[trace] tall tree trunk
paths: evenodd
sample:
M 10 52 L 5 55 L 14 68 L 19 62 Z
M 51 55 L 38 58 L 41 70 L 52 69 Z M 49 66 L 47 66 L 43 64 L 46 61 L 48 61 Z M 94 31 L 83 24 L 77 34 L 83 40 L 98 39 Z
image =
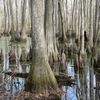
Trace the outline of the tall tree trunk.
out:
M 67 41 L 66 40 L 66 26 L 67 28 L 66 23 L 66 10 L 65 9 L 66 5 L 65 7 L 66 1 L 65 0 L 62 0 L 58 1 L 58 6 L 59 10 L 58 8 L 59 15 L 59 19 L 60 17 L 59 22 L 60 26 L 59 24 L 60 30 L 59 31 L 61 35 L 62 41 L 63 42 Z
M 10 13 L 9 4 L 9 0 L 7 0 L 7 17 L 8 21 L 7 26 L 8 30 L 7 28 L 7 36 L 9 34 L 10 30 Z
M 6 27 L 7 23 L 6 25 L 7 21 L 7 13 L 6 4 L 6 0 L 3 0 L 4 10 L 4 33 L 6 33 L 7 29 L 7 25 Z
M 13 4 L 12 0 L 9 0 L 10 11 L 11 21 L 11 29 L 10 33 L 11 33 L 12 40 L 14 40 L 15 36 L 14 35 L 14 21 L 13 8 Z
M 18 26 L 18 2 L 19 1 L 15 0 L 16 8 L 16 31 L 15 35 L 18 40 L 20 37 Z
M 81 28 L 82 26 L 82 30 L 81 41 L 82 39 L 81 44 L 82 44 L 81 47 L 81 54 L 84 54 L 84 41 L 85 43 L 84 36 L 84 30 L 85 32 L 84 27 L 84 12 L 85 14 L 84 5 L 84 0 L 81 1 L 82 11 L 82 16 L 81 23 L 82 21 L 81 25 L 82 24 Z
M 26 39 L 26 10 L 27 0 L 24 0 L 23 3 L 22 16 L 22 24 L 21 37 L 22 39 Z
M 52 0 L 49 0 L 45 1 L 45 33 L 46 37 L 47 49 L 48 57 L 52 56 L 53 58 L 51 59 L 57 60 L 57 55 L 58 53 L 56 49 L 57 49 L 55 39 L 56 41 L 56 37 L 54 29 L 55 26 L 54 25 L 55 20 L 53 19 L 54 17 L 54 12 L 53 1 Z
M 32 88 L 29 90 L 32 90 L 38 93 L 41 92 L 45 92 L 45 90 L 47 90 L 51 88 L 56 89 L 57 89 L 57 83 L 53 73 L 48 62 L 48 58 L 47 53 L 46 44 L 44 34 L 44 16 L 45 4 L 44 0 L 31 0 L 31 4 L 32 10 L 31 15 L 32 13 L 31 17 L 32 25 L 32 64 L 30 72 L 28 79 L 29 84 L 31 84 Z
M 90 46 L 92 49 L 93 45 L 93 29 L 94 31 L 93 26 L 93 13 L 94 15 L 93 10 L 93 0 L 91 0 L 90 7 L 91 11 L 90 9 L 90 17 L 91 15 L 90 22 L 91 20 L 90 29 Z
M 53 4 L 52 0 L 46 0 L 45 3 L 45 29 L 46 37 L 47 49 L 48 55 L 49 57 L 51 53 L 51 56 L 54 52 L 54 48 L 53 41 L 54 43 L 53 38 L 54 38 L 53 35 L 54 34 L 53 31 L 53 19 L 52 21 L 53 17 L 52 19 L 53 15 L 52 17 L 53 13 Z

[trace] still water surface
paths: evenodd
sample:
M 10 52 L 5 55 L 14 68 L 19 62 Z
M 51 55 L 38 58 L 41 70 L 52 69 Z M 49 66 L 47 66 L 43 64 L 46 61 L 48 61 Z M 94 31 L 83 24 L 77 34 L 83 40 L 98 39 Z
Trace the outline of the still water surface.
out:
M 2 91 L 2 89 L 5 93 L 10 91 L 11 95 L 12 94 L 15 92 L 19 91 L 23 91 L 24 89 L 24 87 L 25 79 L 21 78 L 14 77 L 6 75 L 6 76 L 1 72 L 5 71 L 8 71 L 12 69 L 12 67 L 17 66 L 16 70 L 20 72 L 29 72 L 29 66 L 28 64 L 24 65 L 20 64 L 20 56 L 22 52 L 23 47 L 26 51 L 27 54 L 29 51 L 31 41 L 29 38 L 28 41 L 24 44 L 12 44 L 8 41 L 11 39 L 7 37 L 3 37 L 1 38 L 0 39 L 0 51 L 4 52 L 3 53 L 3 57 L 4 61 L 0 64 L 0 91 Z M 74 67 L 74 63 L 69 62 L 68 61 L 66 65 L 67 69 L 66 74 L 67 74 L 73 78 L 77 79 L 76 80 L 76 85 L 71 87 L 69 86 L 64 86 L 62 87 L 64 92 L 64 93 L 61 98 L 63 100 L 100 100 L 100 92 L 98 89 L 97 91 L 93 88 L 96 87 L 100 82 L 100 77 L 99 73 L 95 73 L 95 70 L 92 74 L 93 78 L 93 80 L 90 80 L 90 68 L 91 68 L 87 62 L 85 69 L 86 67 L 85 72 L 81 72 L 73 70 L 75 69 Z M 15 54 L 16 56 L 16 63 L 14 64 L 9 64 L 9 53 L 11 49 Z M 91 99 L 91 94 L 95 95 L 94 96 L 93 95 Z M 91 88 L 92 86 L 92 90 L 91 92 Z M 93 83 L 92 85 L 90 84 Z M 2 88 L 3 87 L 5 88 Z

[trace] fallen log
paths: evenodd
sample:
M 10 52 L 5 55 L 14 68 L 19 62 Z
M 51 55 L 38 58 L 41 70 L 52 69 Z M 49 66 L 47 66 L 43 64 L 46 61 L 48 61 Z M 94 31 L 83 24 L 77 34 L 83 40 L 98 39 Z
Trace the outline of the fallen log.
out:
M 59 85 L 59 86 L 63 85 L 66 86 L 69 85 L 67 86 L 77 85 L 75 83 L 75 79 L 71 79 L 73 78 L 71 76 L 63 75 L 55 75 L 56 78 Z M 29 73 L 19 72 L 13 72 L 9 71 L 7 72 L 3 72 L 7 75 L 9 75 L 14 77 L 27 78 Z

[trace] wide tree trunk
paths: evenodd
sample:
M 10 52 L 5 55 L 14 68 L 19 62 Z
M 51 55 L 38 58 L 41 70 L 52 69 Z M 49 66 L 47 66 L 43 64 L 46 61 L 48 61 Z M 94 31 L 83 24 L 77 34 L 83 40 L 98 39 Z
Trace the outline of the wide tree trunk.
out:
M 44 36 L 44 16 L 45 4 L 44 0 L 31 0 L 31 8 L 32 6 L 31 12 L 32 16 L 31 14 L 32 28 L 32 50 L 33 48 L 32 53 L 32 64 L 30 72 L 28 79 L 28 84 L 30 84 L 30 86 L 33 86 L 29 89 L 32 90 L 38 93 L 40 92 L 44 92 L 46 90 L 51 89 L 49 88 L 57 89 L 57 83 L 53 73 L 48 62 L 47 50 L 46 45 L 45 39 Z

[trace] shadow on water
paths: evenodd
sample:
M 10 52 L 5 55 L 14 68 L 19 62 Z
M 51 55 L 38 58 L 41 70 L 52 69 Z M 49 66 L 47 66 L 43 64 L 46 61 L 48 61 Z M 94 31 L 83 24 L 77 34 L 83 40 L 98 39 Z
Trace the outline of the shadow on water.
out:
M 2 53 L 0 53 L 0 56 L 2 56 L 0 60 L 0 100 L 2 100 L 1 98 L 7 98 L 3 100 L 14 100 L 13 99 L 14 93 L 19 92 L 19 93 L 23 91 L 24 90 L 24 86 L 25 80 L 24 78 L 14 77 L 14 75 L 8 76 L 10 75 L 6 75 L 2 72 L 7 71 L 18 72 L 23 72 L 28 73 L 30 65 L 25 61 L 23 56 L 21 57 L 22 52 L 23 52 L 28 55 L 31 41 L 29 38 L 26 44 L 12 44 L 9 42 L 10 38 L 9 37 L 5 37 L 0 38 L 0 39 L 0 51 L 2 51 Z M 100 100 L 100 75 L 98 71 L 93 70 L 89 63 L 85 64 L 85 65 L 84 69 L 76 70 L 74 66 L 74 61 L 70 62 L 67 62 L 66 67 L 67 67 L 66 74 L 70 76 L 71 76 L 76 79 L 76 85 L 72 86 L 62 86 L 62 90 L 64 91 L 62 95 L 61 100 Z M 11 61 L 9 61 L 9 56 L 12 56 L 13 54 L 15 55 Z M 23 62 L 21 64 L 20 61 L 20 57 Z

